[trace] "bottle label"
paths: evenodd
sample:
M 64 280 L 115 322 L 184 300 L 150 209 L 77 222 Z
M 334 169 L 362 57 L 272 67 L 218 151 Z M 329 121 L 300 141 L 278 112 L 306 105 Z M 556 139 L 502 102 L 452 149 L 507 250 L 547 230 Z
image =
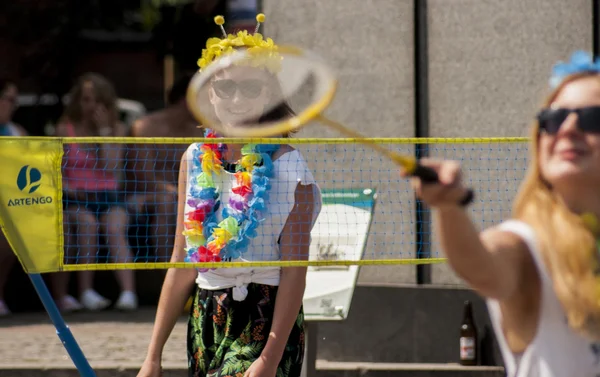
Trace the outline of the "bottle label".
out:
M 460 337 L 460 356 L 461 360 L 474 360 L 475 358 L 475 341 L 473 337 Z

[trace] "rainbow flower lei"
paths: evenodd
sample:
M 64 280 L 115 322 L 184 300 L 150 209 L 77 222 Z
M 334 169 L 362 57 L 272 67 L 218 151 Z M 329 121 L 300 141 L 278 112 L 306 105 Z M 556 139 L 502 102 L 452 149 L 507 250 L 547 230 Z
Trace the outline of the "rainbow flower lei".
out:
M 218 262 L 225 260 L 239 258 L 248 248 L 250 239 L 257 236 L 256 229 L 264 219 L 262 215 L 266 210 L 266 204 L 270 187 L 269 180 L 273 175 L 272 154 L 279 149 L 279 145 L 272 144 L 266 145 L 246 144 L 241 149 L 242 158 L 236 162 L 235 182 L 227 204 L 222 208 L 222 221 L 217 223 L 217 212 L 221 205 L 219 189 L 215 184 L 213 177 L 223 173 L 222 155 L 227 146 L 220 144 L 203 144 L 193 151 L 193 158 L 190 176 L 190 191 L 186 202 L 192 209 L 185 214 L 183 235 L 187 238 L 186 262 Z M 206 138 L 218 138 L 217 134 L 208 129 Z M 209 269 L 198 269 L 203 272 Z

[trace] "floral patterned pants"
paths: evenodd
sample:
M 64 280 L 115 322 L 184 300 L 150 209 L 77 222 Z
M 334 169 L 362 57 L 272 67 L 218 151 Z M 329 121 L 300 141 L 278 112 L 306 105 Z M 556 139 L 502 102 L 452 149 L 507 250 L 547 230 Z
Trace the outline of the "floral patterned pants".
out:
M 243 301 L 233 301 L 232 289 L 214 290 L 196 289 L 189 318 L 187 344 L 189 377 L 241 377 L 250 366 L 260 355 L 266 344 L 271 327 L 278 287 L 258 284 L 248 284 L 248 297 Z M 286 348 L 277 370 L 276 377 L 300 377 L 304 354 L 304 317 L 302 307 L 288 339 Z

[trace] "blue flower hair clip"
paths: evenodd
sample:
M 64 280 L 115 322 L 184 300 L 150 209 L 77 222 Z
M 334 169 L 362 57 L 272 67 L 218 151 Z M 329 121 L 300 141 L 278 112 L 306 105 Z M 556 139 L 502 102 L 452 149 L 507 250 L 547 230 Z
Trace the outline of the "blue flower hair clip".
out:
M 600 58 L 593 59 L 592 55 L 584 51 L 577 51 L 572 54 L 569 62 L 560 62 L 554 65 L 552 71 L 552 75 L 550 79 L 550 84 L 551 88 L 555 88 L 559 86 L 562 81 L 568 76 L 574 74 L 587 72 L 596 73 L 600 73 Z

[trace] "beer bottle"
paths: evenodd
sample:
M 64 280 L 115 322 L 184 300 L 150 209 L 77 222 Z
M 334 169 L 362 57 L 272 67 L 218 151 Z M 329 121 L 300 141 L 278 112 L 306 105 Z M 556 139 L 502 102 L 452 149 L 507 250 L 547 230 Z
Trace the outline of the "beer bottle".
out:
M 478 351 L 478 342 L 477 331 L 473 316 L 473 311 L 471 301 L 465 301 L 464 306 L 463 318 L 461 326 L 460 337 L 460 364 L 469 366 L 472 365 L 477 365 Z

